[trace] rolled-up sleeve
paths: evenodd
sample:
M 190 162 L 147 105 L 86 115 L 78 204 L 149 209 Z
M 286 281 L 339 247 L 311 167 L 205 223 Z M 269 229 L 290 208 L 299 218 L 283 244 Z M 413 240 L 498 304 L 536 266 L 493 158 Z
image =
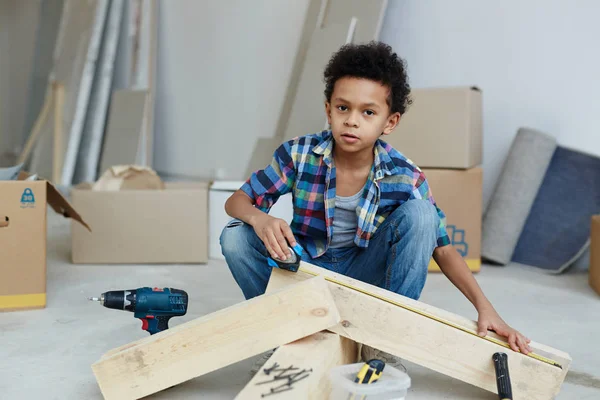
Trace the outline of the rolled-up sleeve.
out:
M 450 240 L 447 229 L 446 215 L 437 204 L 435 200 L 428 182 L 423 172 L 417 169 L 415 172 L 413 183 L 414 187 L 412 197 L 414 198 L 425 199 L 435 206 L 440 220 L 438 228 L 438 232 L 437 243 L 438 247 L 444 246 L 450 244 Z
M 247 180 L 240 189 L 252 199 L 256 207 L 267 213 L 278 199 L 281 196 L 291 191 L 293 187 L 296 174 L 294 159 L 291 152 L 292 141 L 281 144 L 275 151 L 271 163 L 265 168 L 254 172 Z

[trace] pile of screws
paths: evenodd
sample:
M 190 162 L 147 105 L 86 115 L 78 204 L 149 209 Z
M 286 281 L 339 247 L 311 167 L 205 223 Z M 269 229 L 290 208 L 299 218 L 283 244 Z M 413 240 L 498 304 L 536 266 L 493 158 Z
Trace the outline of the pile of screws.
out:
M 256 384 L 259 385 L 277 382 L 284 381 L 281 385 L 271 388 L 269 392 L 260 396 L 264 397 L 293 389 L 292 385 L 297 382 L 308 377 L 312 371 L 312 369 L 304 369 L 300 370 L 292 365 L 287 368 L 278 368 L 280 367 L 278 363 L 274 363 L 274 365 L 269 368 L 264 368 L 263 371 L 266 375 L 274 374 L 271 380 L 260 382 Z

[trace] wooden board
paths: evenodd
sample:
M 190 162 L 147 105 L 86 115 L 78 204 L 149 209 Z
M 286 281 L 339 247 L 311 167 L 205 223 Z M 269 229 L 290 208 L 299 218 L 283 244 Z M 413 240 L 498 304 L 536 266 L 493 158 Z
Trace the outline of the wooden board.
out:
M 331 332 L 319 332 L 281 347 L 272 355 L 264 366 L 237 396 L 236 400 L 251 400 L 262 399 L 261 395 L 269 393 L 271 389 L 277 390 L 277 387 L 286 381 L 278 380 L 266 384 L 261 382 L 271 381 L 276 373 L 265 374 L 264 368 L 272 367 L 276 362 L 282 368 L 294 367 L 299 369 L 284 374 L 288 375 L 306 370 L 311 371 L 306 373 L 308 377 L 293 383 L 290 390 L 277 393 L 277 398 L 281 400 L 290 399 L 328 399 L 331 391 L 329 373 L 332 367 L 358 362 L 359 356 L 357 343 Z
M 508 354 L 510 372 L 515 399 L 541 400 L 552 399 L 559 391 L 572 359 L 568 354 L 532 341 L 531 345 L 535 353 L 552 359 L 562 365 L 562 369 L 506 348 L 476 335 L 476 323 L 453 314 L 385 290 L 323 269 L 303 262 L 300 269 L 331 279 L 335 279 L 344 285 L 329 282 L 343 322 L 330 330 L 353 340 L 385 351 L 410 361 L 492 392 L 497 391 L 492 355 L 499 350 Z M 312 278 L 311 274 L 300 271 L 296 274 L 274 268 L 266 293 L 273 293 L 289 284 Z M 469 333 L 356 290 L 343 286 L 348 285 L 430 314 L 465 328 Z M 489 334 L 501 340 L 497 335 Z
M 324 103 L 323 71 L 332 54 L 348 41 L 354 43 L 362 43 L 378 39 L 384 14 L 387 4 L 387 0 L 373 0 L 366 2 L 362 0 L 321 0 L 322 5 L 316 26 L 305 25 L 297 62 L 302 63 L 300 72 L 293 76 L 287 91 L 282 116 L 285 120 L 280 119 L 277 132 L 282 142 L 298 136 L 318 132 L 326 127 L 326 117 Z M 348 36 L 349 30 L 354 32 L 349 41 Z M 305 42 L 306 35 L 310 38 L 307 46 Z M 357 18 L 356 24 L 352 23 L 353 18 Z M 308 15 L 312 19 L 310 11 Z
M 133 343 L 122 351 L 100 359 L 92 368 L 105 399 L 137 399 L 261 353 L 336 325 L 340 320 L 333 298 L 323 278 L 316 278 L 289 287 L 270 295 L 263 295 L 177 326 Z
M 249 177 L 254 172 L 260 169 L 263 169 L 269 165 L 272 161 L 274 152 L 282 143 L 279 136 L 272 138 L 258 138 L 252 152 L 252 156 L 249 161 L 245 176 Z
M 63 149 L 63 144 L 64 136 L 63 125 L 64 101 L 65 89 L 63 84 L 56 82 L 53 84 L 54 104 L 54 123 L 53 136 L 54 140 L 53 155 L 53 169 L 52 180 L 58 183 L 61 179 L 62 161 L 64 156 Z
M 17 67 L 20 72 L 25 72 L 29 69 L 20 66 L 30 65 L 27 86 L 22 89 L 12 87 L 11 92 L 23 97 L 23 108 L 19 107 L 11 95 L 11 106 L 7 110 L 20 108 L 24 111 L 21 132 L 17 132 L 16 127 L 12 131 L 20 139 L 17 143 L 20 148 L 25 144 L 32 131 L 38 116 L 43 109 L 48 85 L 48 76 L 52 67 L 52 58 L 61 17 L 63 4 L 63 0 L 46 0 L 37 2 L 11 2 L 19 5 L 18 9 L 28 10 L 35 9 L 39 15 L 36 19 L 30 18 L 26 21 L 22 16 L 16 18 L 9 13 L 4 15 L 8 23 L 0 22 L 6 37 L 19 44 L 13 48 L 21 54 L 26 54 L 32 58 L 25 60 L 12 52 L 7 61 Z M 22 33 L 8 30 L 10 23 L 16 24 L 19 28 L 35 34 L 35 48 L 31 49 L 25 44 L 29 43 L 23 40 Z M 14 117 L 20 118 L 12 113 Z M 15 78 L 11 77 L 11 81 Z
M 141 137 L 138 163 L 148 166 L 153 166 L 154 136 L 154 117 L 156 90 L 156 79 L 158 44 L 158 22 L 159 4 L 157 0 L 147 0 L 144 6 L 143 25 L 142 31 L 145 44 L 148 48 L 145 53 L 140 53 L 144 56 L 143 60 L 147 65 L 147 78 L 146 78 L 148 94 L 147 99 L 146 111 L 143 127 L 143 133 Z
M 74 167 L 79 145 L 81 132 L 87 107 L 104 25 L 108 9 L 108 0 L 97 0 L 83 1 L 65 0 L 53 57 L 53 65 L 48 82 L 59 82 L 65 86 L 64 129 L 65 133 L 62 152 L 65 159 L 61 161 L 63 182 L 58 182 L 69 186 L 71 182 L 63 181 L 70 176 L 70 170 Z M 29 169 L 37 173 L 41 177 L 48 179 L 52 176 L 53 166 L 53 122 L 48 120 L 41 130 L 39 139 L 36 144 Z
M 148 92 L 145 90 L 135 90 L 124 89 L 114 91 L 111 100 L 106 132 L 101 157 L 99 173 L 100 176 L 109 168 L 116 165 L 120 165 L 137 164 L 137 160 L 139 149 L 140 138 L 143 134 L 143 126 L 147 109 L 147 100 Z
M 327 4 L 327 0 L 309 0 L 301 35 L 286 91 L 286 95 L 280 112 L 275 132 L 276 142 L 282 142 L 284 137 L 283 132 L 285 131 L 295 100 L 296 94 L 304 66 L 314 30 L 318 27 L 322 25 L 322 21 L 325 15 L 325 8 Z M 255 161 L 250 160 L 250 164 L 254 162 L 260 164 L 270 162 L 270 157 L 264 158 Z M 251 165 L 247 168 L 253 168 Z
M 345 42 L 350 26 L 350 18 L 346 21 L 328 25 L 322 28 L 314 30 L 311 40 L 311 45 L 307 52 L 305 65 L 300 76 L 300 82 L 296 90 L 294 100 L 282 138 L 280 137 L 281 142 L 289 140 L 295 137 L 318 132 L 325 129 L 327 121 L 324 102 L 324 95 L 323 72 L 329 59 Z

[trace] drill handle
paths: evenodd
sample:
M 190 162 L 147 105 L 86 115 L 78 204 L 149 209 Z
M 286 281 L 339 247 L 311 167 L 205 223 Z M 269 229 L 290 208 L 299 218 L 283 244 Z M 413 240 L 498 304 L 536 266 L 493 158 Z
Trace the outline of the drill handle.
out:
M 172 316 L 162 316 L 162 315 L 157 317 L 158 322 L 157 327 L 159 332 L 162 331 L 167 330 L 169 321 Z
M 172 316 L 168 315 L 157 315 L 159 316 L 151 315 L 147 315 L 140 318 L 142 321 L 142 329 L 148 332 L 152 335 L 163 331 L 168 329 L 168 322 Z

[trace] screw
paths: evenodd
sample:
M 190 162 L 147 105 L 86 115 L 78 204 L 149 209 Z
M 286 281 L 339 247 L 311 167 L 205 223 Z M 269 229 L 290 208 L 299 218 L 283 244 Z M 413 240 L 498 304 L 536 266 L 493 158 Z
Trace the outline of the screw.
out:
M 281 372 L 277 375 L 276 376 L 277 378 L 281 378 L 285 372 L 291 371 L 293 369 L 293 365 L 291 365 L 291 366 L 285 369 L 281 370 Z
M 263 370 L 266 375 L 268 375 L 273 371 L 279 366 L 279 364 L 275 362 L 273 366 L 269 368 L 266 368 Z
M 261 394 L 261 397 L 267 397 L 267 396 L 279 393 L 293 389 L 292 387 L 286 387 L 288 388 L 284 388 L 276 390 L 272 388 L 271 388 L 269 393 L 263 394 Z

